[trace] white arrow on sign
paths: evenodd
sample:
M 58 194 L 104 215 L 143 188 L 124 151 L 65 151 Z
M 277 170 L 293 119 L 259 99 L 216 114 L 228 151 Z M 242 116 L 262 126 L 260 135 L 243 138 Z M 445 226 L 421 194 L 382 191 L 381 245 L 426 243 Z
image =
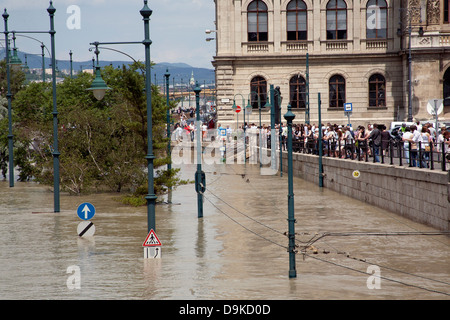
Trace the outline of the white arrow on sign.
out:
M 83 209 L 82 210 L 82 211 L 85 215 L 85 219 L 88 219 L 88 215 L 90 212 L 90 210 L 88 206 L 86 204 Z

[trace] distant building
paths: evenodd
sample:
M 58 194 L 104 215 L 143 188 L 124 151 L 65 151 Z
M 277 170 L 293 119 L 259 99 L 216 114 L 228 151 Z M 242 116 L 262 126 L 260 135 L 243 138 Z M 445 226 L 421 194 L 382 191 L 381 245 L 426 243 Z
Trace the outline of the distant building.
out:
M 444 110 L 438 119 L 450 121 L 450 0 L 216 0 L 216 32 L 217 50 L 213 63 L 216 73 L 218 115 L 220 123 L 236 125 L 236 113 L 232 110 L 233 100 L 241 106 L 243 96 L 254 107 L 249 121 L 258 123 L 258 96 L 262 107 L 266 102 L 270 85 L 278 86 L 282 95 L 281 114 L 285 113 L 289 102 L 293 108 L 296 122 L 304 122 L 308 117 L 308 91 L 307 81 L 309 76 L 309 118 L 311 123 L 318 123 L 318 93 L 321 94 L 322 123 L 348 123 L 344 110 L 344 103 L 352 103 L 351 121 L 353 125 L 373 123 L 383 123 L 387 125 L 393 121 L 434 119 L 427 111 L 428 101 L 432 99 L 444 99 Z M 262 110 L 262 122 L 270 125 L 270 110 Z M 409 64 L 409 42 L 411 40 L 411 63 Z M 309 59 L 309 73 L 307 69 L 307 52 Z M 409 65 L 411 69 L 411 84 L 409 80 Z

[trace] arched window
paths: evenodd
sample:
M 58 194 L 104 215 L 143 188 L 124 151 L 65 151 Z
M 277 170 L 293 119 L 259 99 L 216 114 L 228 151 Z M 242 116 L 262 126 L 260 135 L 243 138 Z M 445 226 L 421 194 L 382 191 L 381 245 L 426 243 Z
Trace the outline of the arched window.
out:
M 345 80 L 342 76 L 338 75 L 335 75 L 330 78 L 329 83 L 329 107 L 332 108 L 343 108 L 346 99 L 345 96 Z
M 445 73 L 444 75 L 443 82 L 443 92 L 444 106 L 450 106 L 450 68 L 448 68 Z
M 367 2 L 366 13 L 366 19 L 367 23 L 366 30 L 366 39 L 375 39 L 380 38 L 384 39 L 387 38 L 387 4 L 385 0 L 371 0 Z
M 260 104 L 261 108 L 262 106 L 263 108 L 266 103 L 267 99 L 267 84 L 266 80 L 262 77 L 260 76 L 256 76 L 251 80 L 250 89 L 251 96 L 251 100 L 250 102 L 252 107 L 257 109 L 258 108 L 258 101 Z M 258 100 L 258 96 L 259 97 L 259 101 Z
M 382 75 L 378 74 L 373 74 L 369 79 L 369 106 L 372 107 L 385 107 L 386 105 L 386 83 L 385 79 Z
M 327 5 L 326 10 L 327 32 L 327 40 L 347 39 L 347 8 L 346 4 L 344 0 L 330 0 Z
M 292 108 L 306 108 L 306 83 L 305 79 L 301 76 L 296 75 L 290 79 L 290 104 Z
M 268 11 L 267 6 L 264 2 L 259 0 L 255 0 L 250 3 L 247 10 L 248 12 L 248 41 L 268 41 Z
M 307 40 L 307 8 L 305 3 L 301 0 L 292 0 L 287 6 L 287 40 L 290 41 L 303 40 Z

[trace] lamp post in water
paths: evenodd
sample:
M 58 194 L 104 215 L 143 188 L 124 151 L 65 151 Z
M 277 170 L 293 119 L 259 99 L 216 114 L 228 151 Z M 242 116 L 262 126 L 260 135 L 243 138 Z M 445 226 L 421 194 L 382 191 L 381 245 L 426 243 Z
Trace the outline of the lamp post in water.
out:
M 171 173 L 172 164 L 171 153 L 171 135 L 170 131 L 171 119 L 170 115 L 169 94 L 169 80 L 170 74 L 168 70 L 169 69 L 166 69 L 166 73 L 164 75 L 165 78 L 166 92 L 167 116 L 167 137 L 168 141 L 167 152 L 167 156 L 169 157 L 169 161 L 167 165 L 167 168 L 169 172 L 170 175 Z M 171 203 L 171 198 L 172 188 L 170 185 L 169 190 L 168 199 L 167 203 Z
M 54 15 L 56 11 L 52 4 L 51 0 L 47 9 L 50 19 L 50 31 L 14 31 L 13 34 L 17 34 L 46 33 L 50 34 L 51 44 L 52 74 L 52 80 L 53 112 L 52 111 L 53 119 L 53 149 L 52 156 L 53 154 L 54 180 L 54 213 L 60 212 L 60 185 L 59 158 L 60 154 L 58 148 L 58 117 L 56 93 L 56 74 L 55 41 Z M 13 137 L 11 125 L 11 120 L 9 120 L 10 127 L 8 137 L 9 142 L 10 172 L 10 186 L 13 186 L 13 182 L 14 178 L 13 173 L 13 160 L 12 156 L 13 152 Z M 5 23 L 6 55 L 7 69 L 7 78 L 9 78 L 9 68 L 10 60 L 9 62 L 8 34 L 7 20 L 9 16 L 5 8 L 3 16 Z M 10 88 L 8 88 L 7 99 L 8 97 L 8 117 L 11 118 L 11 95 Z M 13 58 L 16 58 L 16 54 L 14 54 Z M 7 80 L 9 86 L 9 80 Z
M 291 106 L 289 103 L 287 112 L 284 116 L 287 122 L 288 130 L 288 139 L 287 143 L 288 155 L 288 232 L 289 246 L 288 250 L 289 254 L 289 278 L 296 278 L 295 255 L 295 231 L 294 204 L 293 181 L 293 166 L 292 143 L 292 123 L 296 115 L 291 111 Z
M 322 158 L 323 154 L 322 139 L 322 133 L 321 114 L 321 94 L 319 91 L 318 96 L 318 119 L 319 125 L 318 123 L 319 132 L 318 139 L 319 159 L 319 187 L 323 187 L 323 171 Z
M 9 186 L 14 188 L 14 176 L 13 141 L 14 137 L 12 131 L 12 104 L 11 99 L 12 99 L 10 79 L 10 60 L 8 30 L 8 26 L 7 22 L 9 15 L 6 8 L 2 16 L 3 16 L 5 28 L 5 37 L 6 59 L 6 66 L 7 88 L 8 112 L 8 141 L 9 163 Z
M 150 46 L 152 42 L 150 39 L 150 30 L 149 23 L 152 10 L 147 5 L 148 0 L 144 0 L 144 7 L 140 10 L 144 23 L 144 33 L 145 39 L 140 42 L 95 42 L 90 44 L 96 46 L 96 53 L 98 50 L 98 45 L 102 44 L 106 45 L 125 44 L 143 44 L 145 48 L 145 85 L 147 114 L 147 154 L 145 158 L 147 161 L 148 183 L 148 192 L 145 198 L 147 201 L 147 210 L 148 232 L 152 230 L 156 230 L 155 205 L 157 197 L 154 190 L 154 161 L 155 157 L 153 153 L 152 115 L 152 105 L 151 82 L 151 71 L 150 50 Z M 109 89 L 101 78 L 100 70 L 97 57 L 96 77 L 91 86 L 90 90 L 92 90 L 94 95 L 97 99 L 101 100 L 105 94 L 106 90 Z
M 194 90 L 196 98 L 196 113 L 197 147 L 197 170 L 195 176 L 195 189 L 197 193 L 198 214 L 198 218 L 203 218 L 203 194 L 206 188 L 206 183 L 205 174 L 202 170 L 202 164 L 201 166 L 202 159 L 201 155 L 202 151 L 202 143 L 201 145 L 202 134 L 200 120 L 200 95 L 201 89 L 197 82 Z

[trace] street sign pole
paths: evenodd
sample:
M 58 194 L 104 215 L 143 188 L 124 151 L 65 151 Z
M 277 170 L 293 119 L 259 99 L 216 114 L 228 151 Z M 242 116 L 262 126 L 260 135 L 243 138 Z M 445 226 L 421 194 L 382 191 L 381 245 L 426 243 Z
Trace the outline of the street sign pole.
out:
M 344 103 L 344 112 L 348 119 L 348 126 L 352 127 L 351 126 L 350 117 L 352 113 L 352 103 Z

